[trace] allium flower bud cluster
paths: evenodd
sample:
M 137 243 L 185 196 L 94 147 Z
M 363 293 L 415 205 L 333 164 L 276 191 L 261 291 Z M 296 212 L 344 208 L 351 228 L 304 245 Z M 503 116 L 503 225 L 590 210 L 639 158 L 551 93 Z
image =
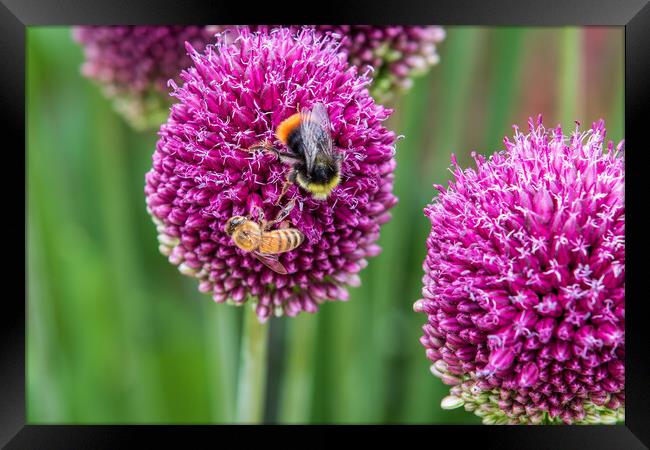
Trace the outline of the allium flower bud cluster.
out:
M 366 88 L 370 80 L 348 64 L 336 41 L 310 30 L 293 33 L 287 28 L 255 33 L 243 28 L 233 41 L 218 38 L 215 44 L 200 50 L 188 46 L 193 65 L 181 73 L 182 85 L 171 84 L 178 103 L 173 105 L 167 122 L 161 126 L 152 168 L 146 176 L 146 198 L 148 209 L 158 227 L 161 250 L 183 273 L 198 278 L 200 291 L 211 294 L 216 302 L 254 303 L 260 320 L 266 320 L 271 314 L 292 316 L 302 311 L 314 312 L 326 300 L 347 300 L 347 287 L 360 284 L 358 274 L 380 250 L 376 243 L 381 225 L 390 219 L 389 209 L 397 202 L 392 193 L 396 135 L 381 124 L 392 112 L 375 102 Z M 318 101 L 325 106 L 330 120 L 334 151 L 342 153 L 341 182 L 324 201 L 314 200 L 308 192 L 292 183 L 281 200 L 282 188 L 291 169 L 271 152 L 246 150 L 265 140 L 277 147 L 283 146 L 275 137 L 276 126 L 302 108 L 309 108 Z M 293 199 L 296 204 L 288 218 L 290 226 L 299 229 L 306 240 L 296 249 L 278 256 L 289 273 L 285 275 L 270 270 L 251 254 L 238 248 L 224 230 L 225 223 L 234 215 L 252 215 L 255 207 L 261 207 L 267 220 L 273 219 L 285 203 Z
M 436 186 L 441 194 L 424 210 L 432 226 L 427 242 L 428 252 L 424 265 L 422 297 L 413 308 L 428 315 L 421 341 L 432 364 L 432 372 L 453 388 L 442 407 L 464 407 L 482 417 L 485 423 L 614 423 L 624 417 L 625 291 L 624 282 L 625 268 L 624 161 L 621 144 L 616 149 L 610 141 L 603 152 L 605 130 L 603 121 L 596 122 L 588 132 L 577 130 L 566 138 L 560 128 L 545 130 L 539 118 L 526 135 L 516 132 L 513 140 L 505 139 L 506 150 L 486 158 L 475 155 L 477 169 L 461 169 L 455 161 L 454 179 L 447 188 Z
M 437 26 L 382 26 L 360 25 L 310 25 L 305 27 L 314 28 L 318 33 L 338 39 L 341 43 L 341 51 L 345 53 L 350 64 L 358 68 L 360 73 L 370 70 L 372 83 L 369 88 L 372 95 L 380 101 L 390 100 L 398 93 L 408 90 L 413 82 L 413 78 L 426 73 L 428 69 L 439 62 L 436 46 L 446 38 L 444 28 Z M 278 25 L 253 26 L 252 29 L 270 30 Z M 303 26 L 289 26 L 295 32 L 303 28 Z
M 424 74 L 430 67 L 438 63 L 439 57 L 435 47 L 445 38 L 445 32 L 443 28 L 436 26 L 388 26 L 346 25 L 332 26 L 320 25 L 315 27 L 321 32 L 336 34 L 342 36 L 342 48 L 348 55 L 349 62 L 361 70 L 372 67 L 373 72 L 372 76 L 373 80 L 371 91 L 374 97 L 382 101 L 388 100 L 396 93 L 409 89 L 413 83 L 412 78 Z
M 186 41 L 197 47 L 203 48 L 208 42 L 212 42 L 219 27 L 183 26 L 79 26 L 73 28 L 73 38 L 83 46 L 85 61 L 81 68 L 83 75 L 100 84 L 106 96 L 112 99 L 115 107 L 135 129 L 156 128 L 165 120 L 173 99 L 169 95 L 167 84 L 169 79 L 177 79 L 181 70 L 190 64 L 190 59 L 185 50 Z

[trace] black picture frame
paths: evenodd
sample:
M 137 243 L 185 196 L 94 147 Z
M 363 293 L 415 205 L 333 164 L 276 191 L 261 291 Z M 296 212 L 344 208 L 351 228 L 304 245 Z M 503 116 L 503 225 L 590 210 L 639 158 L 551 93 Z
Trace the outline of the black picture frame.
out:
M 445 3 L 420 1 L 379 2 L 359 1 L 353 3 L 334 0 L 322 5 L 314 4 L 311 12 L 301 3 L 267 3 L 266 7 L 229 1 L 113 0 L 94 1 L 72 0 L 0 0 L 0 54 L 3 64 L 0 70 L 0 115 L 3 132 L 5 176 L 24 163 L 24 187 L 27 178 L 25 130 L 25 57 L 26 27 L 41 25 L 243 23 L 323 23 L 424 24 L 492 26 L 508 25 L 543 26 L 621 26 L 625 28 L 625 121 L 627 202 L 626 239 L 632 244 L 626 247 L 626 281 L 627 301 L 626 364 L 626 418 L 624 426 L 511 427 L 459 426 L 325 427 L 257 427 L 253 430 L 224 426 L 183 427 L 165 426 L 46 426 L 25 424 L 25 333 L 26 305 L 16 295 L 6 295 L 0 315 L 2 338 L 0 381 L 0 443 L 9 448 L 122 448 L 145 438 L 149 448 L 159 442 L 224 442 L 246 445 L 253 438 L 267 440 L 278 430 L 294 433 L 314 433 L 323 441 L 340 433 L 360 432 L 366 439 L 381 438 L 387 433 L 402 435 L 408 443 L 415 437 L 426 439 L 430 444 L 460 448 L 471 445 L 492 448 L 540 448 L 632 449 L 650 447 L 650 366 L 646 355 L 650 328 L 643 324 L 648 309 L 640 291 L 643 272 L 643 217 L 642 192 L 647 192 L 642 171 L 648 167 L 639 160 L 647 150 L 642 119 L 648 116 L 650 93 L 650 5 L 647 0 L 555 0 L 551 1 L 465 0 Z M 12 192 L 20 185 L 5 180 L 5 207 L 25 210 L 29 199 Z M 13 219 L 5 233 L 6 241 L 17 242 L 20 234 L 26 238 L 25 225 Z M 14 281 L 13 277 L 6 276 L 5 292 Z M 24 300 L 27 301 L 27 275 L 25 266 Z M 17 217 L 10 212 L 5 210 L 5 217 Z

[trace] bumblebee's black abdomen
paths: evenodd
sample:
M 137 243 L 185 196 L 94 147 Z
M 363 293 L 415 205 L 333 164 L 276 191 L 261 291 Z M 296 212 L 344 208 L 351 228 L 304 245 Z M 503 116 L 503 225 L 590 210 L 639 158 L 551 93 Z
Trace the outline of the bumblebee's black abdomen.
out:
M 304 142 L 303 138 L 300 132 L 299 128 L 294 129 L 287 137 L 287 147 L 295 154 L 299 156 L 305 156 Z
M 336 176 L 336 171 L 331 167 L 327 165 L 320 164 L 316 164 L 313 168 L 310 175 L 311 181 L 314 183 L 322 184 L 326 184 Z

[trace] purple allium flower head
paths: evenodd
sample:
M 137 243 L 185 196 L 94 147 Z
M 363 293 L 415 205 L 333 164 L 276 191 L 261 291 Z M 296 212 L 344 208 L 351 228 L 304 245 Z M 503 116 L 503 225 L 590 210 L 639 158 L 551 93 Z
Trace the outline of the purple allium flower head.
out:
M 173 99 L 169 95 L 167 81 L 171 78 L 177 78 L 181 70 L 191 63 L 185 49 L 186 40 L 199 48 L 214 40 L 218 27 L 180 26 L 79 26 L 73 28 L 73 37 L 83 48 L 85 59 L 81 69 L 84 76 L 96 81 L 101 85 L 106 96 L 113 99 L 115 108 L 137 129 L 157 127 L 165 120 Z
M 611 141 L 603 152 L 605 132 L 603 120 L 593 124 L 592 129 L 564 136 L 560 128 L 545 130 L 539 117 L 537 122 L 529 121 L 530 133 L 525 135 L 516 130 L 513 140 L 505 139 L 506 150 L 485 158 L 475 154 L 477 169 L 461 169 L 454 159 L 454 179 L 447 188 L 436 186 L 441 194 L 424 210 L 432 225 L 424 268 L 422 297 L 413 308 L 428 315 L 421 341 L 432 364 L 431 371 L 453 387 L 442 407 L 464 406 L 482 417 L 485 423 L 611 423 L 622 419 L 624 412 L 624 266 L 624 160 L 621 143 L 616 149 Z
M 232 43 L 221 39 L 201 52 L 187 46 L 194 65 L 181 73 L 182 87 L 172 83 L 178 102 L 173 105 L 167 122 L 161 126 L 152 168 L 146 176 L 145 192 L 148 209 L 158 227 L 161 252 L 184 273 L 199 278 L 199 290 L 211 294 L 216 302 L 254 303 L 260 320 L 266 320 L 271 314 L 292 316 L 302 311 L 314 312 L 326 300 L 347 300 L 347 286 L 359 285 L 358 272 L 367 265 L 366 259 L 379 253 L 376 243 L 381 225 L 390 219 L 389 209 L 397 202 L 392 192 L 396 135 L 381 125 L 391 111 L 375 103 L 367 89 L 368 79 L 348 64 L 335 41 L 307 29 L 294 34 L 289 29 L 277 29 L 267 33 L 242 29 Z M 280 194 L 290 168 L 268 152 L 245 150 L 265 139 L 281 148 L 274 135 L 277 126 L 299 108 L 309 108 L 317 102 L 323 103 L 328 112 L 335 151 L 342 153 L 341 182 L 324 202 L 315 200 L 308 193 L 292 183 L 278 206 Z M 250 254 L 239 249 L 223 229 L 230 216 L 251 214 L 257 205 L 263 208 L 265 218 L 272 219 L 291 198 L 296 204 L 289 216 L 290 225 L 305 234 L 305 241 L 295 250 L 278 255 L 289 274 L 283 275 L 272 271 Z

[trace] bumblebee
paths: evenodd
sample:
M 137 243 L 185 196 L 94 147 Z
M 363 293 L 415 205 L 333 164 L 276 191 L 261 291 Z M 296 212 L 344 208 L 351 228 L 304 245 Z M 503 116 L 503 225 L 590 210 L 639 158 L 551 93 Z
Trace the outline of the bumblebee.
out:
M 282 209 L 276 218 L 270 222 L 266 222 L 260 207 L 258 223 L 243 216 L 233 216 L 226 222 L 225 231 L 239 248 L 252 254 L 269 268 L 280 274 L 287 274 L 287 270 L 278 260 L 278 254 L 293 250 L 303 242 L 304 236 L 300 230 L 294 228 L 284 227 L 275 230 L 267 231 L 272 226 L 281 222 L 287 217 L 294 205 L 293 201 Z
M 330 120 L 325 106 L 321 103 L 316 103 L 311 110 L 303 110 L 289 117 L 279 124 L 276 130 L 276 138 L 286 146 L 289 151 L 285 152 L 272 148 L 282 162 L 291 165 L 292 169 L 288 177 L 289 182 L 296 184 L 311 193 L 312 197 L 317 200 L 325 200 L 339 183 L 342 158 L 340 154 L 334 151 L 330 127 Z

